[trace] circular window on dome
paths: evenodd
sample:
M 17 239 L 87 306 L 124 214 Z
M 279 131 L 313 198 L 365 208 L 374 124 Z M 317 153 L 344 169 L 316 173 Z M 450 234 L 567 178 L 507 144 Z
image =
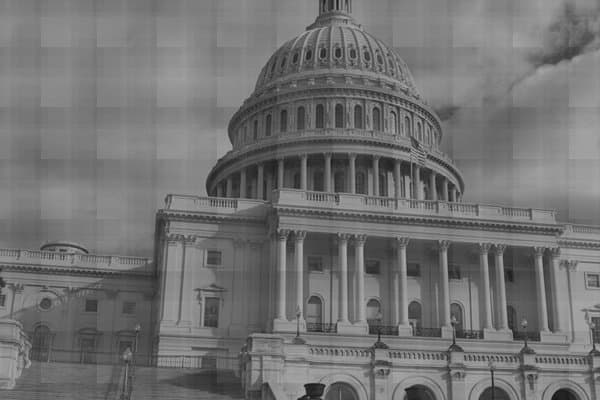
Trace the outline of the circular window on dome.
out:
M 311 61 L 312 59 L 313 54 L 312 49 L 308 49 L 305 54 L 305 60 L 307 61 Z
M 46 297 L 44 297 L 39 303 L 39 307 L 40 309 L 45 311 L 49 310 L 52 306 L 52 301 L 50 298 Z
M 319 58 L 322 60 L 326 59 L 327 55 L 327 48 L 324 47 L 320 49 L 319 54 Z

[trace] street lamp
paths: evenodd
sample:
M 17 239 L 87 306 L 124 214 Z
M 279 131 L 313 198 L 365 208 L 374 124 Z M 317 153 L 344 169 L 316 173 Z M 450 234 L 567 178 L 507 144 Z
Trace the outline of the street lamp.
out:
M 300 319 L 302 315 L 301 308 L 300 310 L 300 305 L 297 305 L 296 310 L 297 327 L 296 336 L 293 340 L 294 345 L 295 344 L 306 344 L 306 341 L 302 338 L 300 336 Z
M 387 345 L 381 341 L 381 331 L 382 321 L 383 317 L 381 312 L 379 311 L 376 316 L 377 324 L 377 335 L 378 333 L 377 341 L 374 345 L 374 348 L 379 349 L 388 349 Z
M 456 344 L 456 325 L 458 324 L 458 320 L 456 319 L 455 315 L 452 315 L 451 317 L 452 335 L 452 344 L 449 348 L 448 350 L 451 351 L 461 351 L 462 353 L 463 349 L 461 347 Z
M 491 400 L 495 400 L 495 382 L 494 371 L 495 373 L 496 366 L 493 360 L 490 360 L 488 365 L 490 370 L 491 376 Z
M 121 400 L 129 400 L 129 390 L 128 392 L 129 384 L 129 365 L 132 360 L 133 356 L 132 350 L 128 347 L 122 355 L 122 359 L 125 364 L 125 368 L 124 377 L 121 396 Z
M 521 326 L 524 332 L 524 347 L 522 348 L 521 353 L 526 354 L 532 354 L 536 352 L 532 349 L 528 347 L 528 330 L 527 332 L 528 322 L 527 320 L 524 316 L 521 321 Z

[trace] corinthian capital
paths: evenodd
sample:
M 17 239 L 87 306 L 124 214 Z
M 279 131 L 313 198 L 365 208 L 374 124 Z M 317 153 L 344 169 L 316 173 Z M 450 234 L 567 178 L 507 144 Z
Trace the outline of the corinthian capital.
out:
M 451 242 L 448 240 L 438 240 L 438 250 L 441 251 L 447 251 L 450 246 Z
M 301 242 L 305 240 L 307 233 L 306 231 L 294 231 L 294 240 L 297 242 Z
M 395 239 L 395 243 L 398 248 L 405 248 L 408 246 L 410 239 L 411 238 L 405 237 L 396 237 Z
M 337 240 L 340 242 L 346 242 L 350 239 L 352 235 L 347 233 L 338 233 L 337 236 Z
M 290 231 L 286 229 L 277 229 L 276 234 L 276 236 L 277 240 L 282 241 L 288 240 L 287 239 L 290 233 Z
M 487 255 L 492 247 L 492 244 L 490 243 L 479 243 L 478 246 L 480 255 Z
M 497 255 L 502 256 L 505 251 L 507 247 L 505 244 L 495 244 L 494 247 L 494 253 Z
M 545 247 L 533 247 L 533 252 L 536 257 L 541 257 L 543 256 L 546 249 Z
M 367 235 L 361 234 L 355 234 L 353 237 L 353 241 L 354 245 L 358 247 L 360 246 L 364 246 L 365 243 L 367 239 Z
M 556 258 L 555 259 L 559 257 L 561 253 L 561 249 L 558 247 L 554 247 L 556 248 L 550 248 L 550 254 L 552 258 Z

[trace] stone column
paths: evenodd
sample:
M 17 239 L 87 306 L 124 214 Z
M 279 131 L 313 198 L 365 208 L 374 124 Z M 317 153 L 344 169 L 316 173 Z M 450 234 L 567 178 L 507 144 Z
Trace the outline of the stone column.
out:
M 410 239 L 406 237 L 396 237 L 397 253 L 397 262 L 399 278 L 399 319 L 398 328 L 400 336 L 412 336 L 412 330 L 409 322 L 408 307 L 408 297 L 407 288 L 408 284 L 407 279 L 407 247 Z
M 413 198 L 417 200 L 422 200 L 422 193 L 420 189 L 420 168 L 417 164 L 413 164 Z
M 438 198 L 436 184 L 436 174 L 437 173 L 432 170 L 430 172 L 430 180 L 429 184 L 430 188 L 430 199 L 437 202 Z
M 304 191 L 308 190 L 308 178 L 307 180 L 308 173 L 307 169 L 308 169 L 307 163 L 308 155 L 306 154 L 302 154 L 300 158 L 300 185 L 301 185 L 300 189 Z
M 356 192 L 356 161 L 357 155 L 353 153 L 349 154 L 349 175 L 350 173 L 349 182 L 349 190 L 351 194 L 355 194 Z
M 231 175 L 227 177 L 226 184 L 226 197 L 231 198 L 233 197 L 233 179 Z
M 397 158 L 394 163 L 394 180 L 395 194 L 395 198 L 397 199 L 401 198 L 402 190 L 402 186 L 401 165 L 401 161 Z
M 338 243 L 338 259 L 340 275 L 339 280 L 339 308 L 338 323 L 348 323 L 348 276 L 347 253 L 347 244 L 349 235 L 347 234 L 338 233 L 337 237 Z
M 495 254 L 496 290 L 497 294 L 496 303 L 496 308 L 498 320 L 497 323 L 497 329 L 502 330 L 508 330 L 507 308 L 505 284 L 503 255 L 507 245 L 496 244 L 494 250 Z
M 442 328 L 451 328 L 450 301 L 449 286 L 448 263 L 447 251 L 450 245 L 450 241 L 444 240 L 439 240 L 438 242 L 441 289 L 442 313 Z
M 554 331 L 564 333 L 568 331 L 567 317 L 561 308 L 566 301 L 564 298 L 564 294 L 568 289 L 565 281 L 562 285 L 561 283 L 560 276 L 560 248 L 551 248 L 551 291 L 552 289 L 551 297 L 553 305 L 554 327 Z
M 286 311 L 286 269 L 287 247 L 287 240 L 289 232 L 288 230 L 281 229 L 277 231 L 278 251 L 278 262 L 277 266 L 278 270 L 278 287 L 277 310 L 277 319 L 284 322 L 287 322 Z
M 448 201 L 448 179 L 445 177 L 444 176 L 442 183 L 442 194 L 441 199 L 444 201 Z
M 278 165 L 277 186 L 278 189 L 283 189 L 284 187 L 284 176 L 285 178 L 284 171 L 285 173 L 284 166 L 285 168 L 284 162 L 284 158 L 279 158 L 277 159 Z
M 378 156 L 373 156 L 372 160 L 373 182 L 373 195 L 376 196 L 380 196 L 381 194 L 379 191 L 379 163 L 380 157 Z
M 179 305 L 180 301 L 179 294 L 181 291 L 182 265 L 183 267 L 183 244 L 184 236 L 176 234 L 166 234 L 165 249 L 163 259 L 164 264 L 163 269 L 164 289 L 164 296 L 161 297 L 162 306 L 161 315 L 161 325 L 174 326 L 179 318 Z
M 354 235 L 355 253 L 355 260 L 356 276 L 358 281 L 357 284 L 356 308 L 358 313 L 358 322 L 362 324 L 367 324 L 366 314 L 365 291 L 365 278 L 364 255 L 364 246 L 367 238 L 366 235 Z
M 325 153 L 324 155 L 325 163 L 324 186 L 325 192 L 332 192 L 332 185 L 331 187 L 332 181 L 331 165 L 332 157 L 332 153 Z
M 405 175 L 404 178 L 405 192 L 404 190 L 405 196 L 405 198 L 411 198 L 411 178 L 409 175 Z
M 491 296 L 490 289 L 490 279 L 489 275 L 488 254 L 492 244 L 486 243 L 480 243 L 479 246 L 480 266 L 481 284 L 480 294 L 481 300 L 481 304 L 483 307 L 482 329 L 487 330 L 493 329 L 492 322 Z
M 239 198 L 244 198 L 248 197 L 247 190 L 247 171 L 245 168 L 240 170 L 240 185 Z
M 194 281 L 193 276 L 195 263 L 194 262 L 193 255 L 196 241 L 194 236 L 189 236 L 184 239 L 182 274 L 181 278 L 182 284 L 182 288 L 179 295 L 180 299 L 179 315 L 177 325 L 180 326 L 187 327 L 191 326 L 192 309 L 194 296 Z
M 456 202 L 457 200 L 457 190 L 455 186 L 454 185 L 450 191 L 450 202 Z
M 262 163 L 258 165 L 257 170 L 257 199 L 262 200 L 264 199 L 264 163 L 263 165 Z
M 535 263 L 536 286 L 537 300 L 537 308 L 539 319 L 539 328 L 540 332 L 548 332 L 548 319 L 545 287 L 543 265 L 543 255 L 546 248 L 540 247 L 534 247 Z
M 304 279 L 304 240 L 306 236 L 306 231 L 294 231 L 295 247 L 295 253 L 296 275 L 296 301 L 299 312 L 300 311 L 302 320 L 304 320 L 304 289 L 303 285 Z

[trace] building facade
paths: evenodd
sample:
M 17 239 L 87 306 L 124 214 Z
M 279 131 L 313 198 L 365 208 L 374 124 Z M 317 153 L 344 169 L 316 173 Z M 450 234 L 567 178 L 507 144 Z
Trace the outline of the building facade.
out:
M 319 17 L 306 31 L 277 49 L 260 73 L 255 90 L 231 119 L 228 132 L 233 149 L 217 162 L 206 180 L 208 197 L 167 195 L 165 207 L 157 213 L 156 260 L 158 279 L 156 349 L 158 356 L 189 354 L 201 359 L 203 365 L 239 370 L 248 398 L 288 399 L 302 396 L 304 382 L 327 383 L 325 399 L 496 399 L 585 400 L 600 399 L 600 357 L 591 347 L 600 336 L 600 228 L 558 223 L 554 211 L 466 203 L 462 201 L 466 185 L 458 168 L 439 148 L 443 135 L 441 120 L 417 91 L 408 68 L 396 51 L 369 34 L 351 17 L 352 0 L 319 0 Z

